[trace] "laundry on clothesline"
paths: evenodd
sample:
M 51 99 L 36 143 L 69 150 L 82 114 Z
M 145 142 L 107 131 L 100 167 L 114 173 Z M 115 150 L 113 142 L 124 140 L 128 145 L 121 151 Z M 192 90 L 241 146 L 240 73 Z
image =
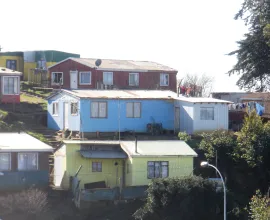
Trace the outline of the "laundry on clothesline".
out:
M 246 111 L 248 113 L 252 112 L 254 109 L 258 115 L 262 116 L 265 110 L 263 103 L 253 102 L 247 102 L 245 103 L 239 103 L 229 104 L 228 108 L 232 111 L 235 110 L 237 111 L 238 110 Z

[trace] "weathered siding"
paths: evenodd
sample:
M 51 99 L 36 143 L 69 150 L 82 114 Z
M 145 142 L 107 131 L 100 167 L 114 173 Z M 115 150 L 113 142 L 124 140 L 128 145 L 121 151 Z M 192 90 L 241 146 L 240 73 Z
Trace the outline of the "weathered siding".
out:
M 96 101 L 107 101 L 107 118 L 91 118 L 90 115 L 90 104 L 92 100 L 87 99 L 83 99 L 81 102 L 81 114 L 83 131 L 86 132 L 116 132 L 120 130 L 121 132 L 126 131 L 146 132 L 148 123 L 162 123 L 163 129 L 174 130 L 174 101 L 154 100 L 95 100 Z M 126 102 L 141 102 L 141 118 L 126 118 Z
M 65 181 L 64 185 L 66 188 L 69 181 L 70 176 L 74 176 L 80 165 L 82 165 L 82 168 L 79 173 L 78 179 L 81 180 L 80 184 L 80 188 L 84 188 L 84 183 L 89 183 L 101 181 L 105 181 L 108 187 L 112 187 L 119 186 L 120 182 L 120 178 L 122 178 L 123 174 L 123 164 L 121 159 L 91 159 L 82 157 L 78 151 L 80 149 L 80 145 L 76 144 L 68 144 L 66 148 L 66 173 L 64 183 Z M 92 162 L 102 162 L 102 172 L 92 172 Z M 117 166 L 113 165 L 117 161 L 119 165 Z
M 220 129 L 228 129 L 228 105 L 226 104 L 222 104 L 218 103 L 218 104 L 213 103 L 209 104 L 205 103 L 206 104 L 195 104 L 194 107 L 194 132 L 208 131 Z M 200 117 L 200 108 L 202 107 L 214 107 L 214 120 L 201 120 Z
M 48 112 L 47 117 L 47 122 L 48 128 L 56 130 L 63 130 L 64 128 L 64 103 L 68 101 L 68 121 L 69 129 L 75 131 L 79 131 L 81 122 L 80 121 L 80 115 L 79 111 L 77 115 L 71 115 L 71 106 L 70 106 L 72 102 L 78 102 L 78 107 L 80 112 L 80 106 L 79 99 L 74 98 L 70 96 L 60 94 L 47 101 L 49 102 L 48 103 L 48 107 L 47 108 Z M 53 116 L 53 102 L 58 102 L 59 109 L 59 113 L 58 116 Z
M 158 72 L 159 71 L 143 72 L 134 72 L 139 74 L 139 86 L 129 86 L 129 74 L 135 71 L 108 71 L 113 72 L 113 84 L 116 88 L 121 89 L 149 89 L 170 90 L 176 92 L 176 87 L 177 81 L 176 76 L 177 72 L 168 72 L 164 71 Z M 70 89 L 70 71 L 78 71 L 78 89 L 95 89 L 98 82 L 103 82 L 103 72 L 108 72 L 106 71 L 98 70 L 89 67 L 79 63 L 72 60 L 67 60 L 49 69 L 50 74 L 49 75 L 49 79 L 51 84 L 51 72 L 63 72 L 64 77 L 63 84 L 62 88 L 66 89 Z M 91 71 L 91 85 L 79 85 L 79 71 Z M 169 86 L 160 86 L 160 73 L 164 73 L 169 74 Z M 50 85 L 54 88 L 58 88 L 60 86 Z
M 159 157 L 151 158 L 153 157 L 146 158 L 148 157 L 137 158 L 133 158 L 132 171 L 132 186 L 147 185 L 150 183 L 151 179 L 147 179 L 147 162 L 150 161 L 168 161 L 169 163 L 169 177 L 179 177 L 188 175 L 192 174 L 193 170 L 193 157 L 182 157 L 178 156 L 180 157 Z

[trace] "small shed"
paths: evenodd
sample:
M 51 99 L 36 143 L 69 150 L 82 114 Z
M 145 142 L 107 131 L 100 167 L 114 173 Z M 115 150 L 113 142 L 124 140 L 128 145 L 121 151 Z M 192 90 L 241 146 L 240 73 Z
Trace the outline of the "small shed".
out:
M 20 77 L 22 74 L 22 73 L 15 70 L 10 69 L 3 67 L 0 66 L 0 103 L 20 103 Z
M 33 186 L 40 188 L 44 188 L 49 186 L 49 156 L 53 151 L 52 147 L 42 142 L 37 139 L 26 133 L 0 133 L 0 173 L 1 171 L 0 180 L 0 190 L 19 190 L 27 188 Z
M 207 131 L 222 129 L 228 130 L 229 126 L 229 118 L 228 120 L 229 114 L 228 105 L 233 103 L 228 101 L 218 99 L 208 98 L 199 98 L 185 97 L 181 96 L 176 99 L 175 108 L 179 108 L 180 116 L 180 131 L 189 133 L 187 134 L 192 134 L 196 132 L 200 132 Z

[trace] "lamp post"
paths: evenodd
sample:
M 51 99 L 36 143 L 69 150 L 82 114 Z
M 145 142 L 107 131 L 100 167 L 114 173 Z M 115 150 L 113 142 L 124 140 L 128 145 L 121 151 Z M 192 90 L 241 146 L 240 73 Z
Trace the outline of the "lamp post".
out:
M 226 220 L 226 188 L 224 180 L 219 170 L 214 166 L 205 161 L 201 162 L 200 166 L 204 168 L 207 167 L 211 167 L 215 169 L 220 176 L 220 177 L 222 181 L 224 192 L 224 220 Z

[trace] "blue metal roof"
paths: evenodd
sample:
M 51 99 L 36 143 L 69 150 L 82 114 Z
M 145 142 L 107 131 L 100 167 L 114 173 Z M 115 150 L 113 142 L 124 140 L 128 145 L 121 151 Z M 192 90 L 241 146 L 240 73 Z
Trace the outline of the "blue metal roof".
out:
M 127 158 L 127 156 L 125 152 L 121 151 L 110 151 L 92 150 L 80 150 L 81 155 L 86 158 L 91 158 L 108 159 L 123 159 Z

